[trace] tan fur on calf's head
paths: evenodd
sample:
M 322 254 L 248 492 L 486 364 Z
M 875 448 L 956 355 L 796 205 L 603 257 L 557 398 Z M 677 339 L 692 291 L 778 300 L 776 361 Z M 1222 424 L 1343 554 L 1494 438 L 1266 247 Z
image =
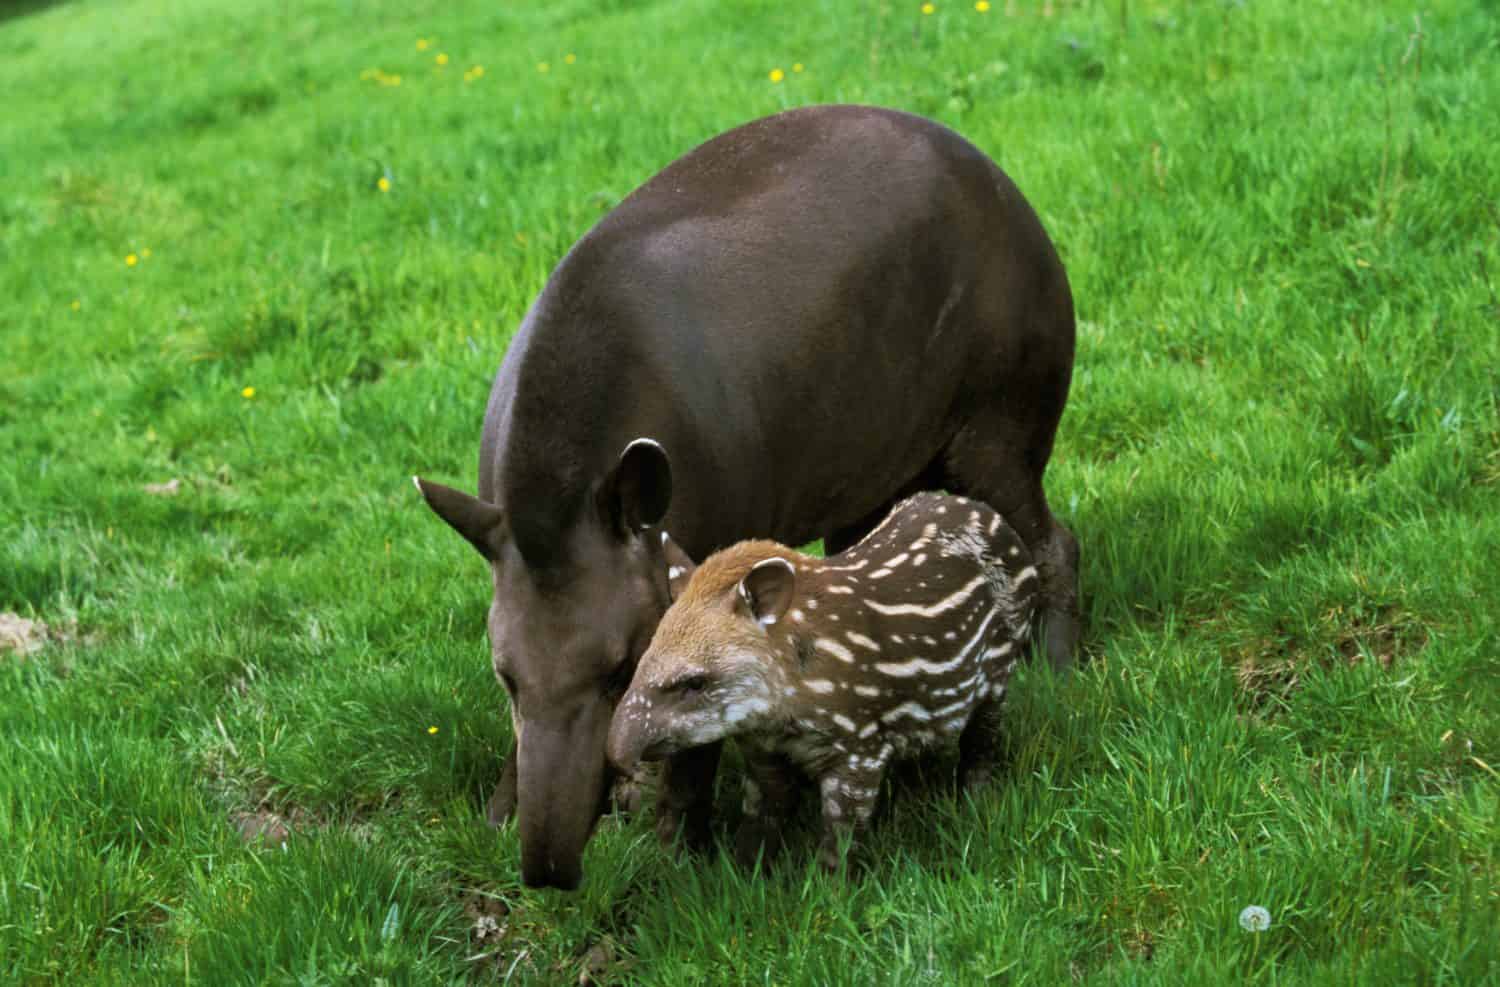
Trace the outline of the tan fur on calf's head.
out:
M 775 541 L 744 542 L 713 555 L 694 571 L 686 587 L 661 621 L 634 674 L 631 686 L 616 712 L 610 733 L 609 754 L 618 767 L 630 768 L 637 759 L 665 756 L 685 748 L 713 742 L 748 726 L 762 726 L 775 712 L 776 698 L 785 688 L 784 662 L 794 649 L 787 630 L 778 624 L 804 557 Z

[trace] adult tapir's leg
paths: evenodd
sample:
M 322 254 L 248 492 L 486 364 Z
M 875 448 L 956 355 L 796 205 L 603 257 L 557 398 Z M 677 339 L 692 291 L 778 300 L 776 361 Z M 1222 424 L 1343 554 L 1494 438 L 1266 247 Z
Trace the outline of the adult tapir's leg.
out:
M 511 750 L 505 757 L 500 778 L 486 806 L 486 816 L 488 824 L 492 827 L 497 827 L 510 820 L 515 814 L 517 803 L 517 762 L 515 750 L 513 746 Z
M 693 850 L 707 850 L 712 842 L 710 823 L 712 811 L 715 775 L 722 748 L 722 741 L 684 751 L 667 759 L 663 770 L 657 806 L 656 834 L 664 844 L 669 844 L 680 835 L 685 845 Z
M 1052 443 L 1050 427 L 1043 446 L 1037 435 L 1018 425 L 1006 408 L 998 406 L 971 419 L 954 437 L 944 455 L 945 485 L 950 492 L 983 500 L 999 511 L 1021 537 L 1036 558 L 1041 587 L 1036 643 L 1044 647 L 1054 668 L 1070 667 L 1075 658 L 1081 633 L 1078 581 L 1079 545 L 1072 533 L 1052 516 L 1042 488 L 1042 473 Z

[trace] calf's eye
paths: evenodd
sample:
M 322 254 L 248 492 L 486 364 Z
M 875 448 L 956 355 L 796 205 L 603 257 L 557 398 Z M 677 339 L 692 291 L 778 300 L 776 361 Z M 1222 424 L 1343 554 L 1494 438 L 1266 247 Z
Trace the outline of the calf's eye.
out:
M 700 674 L 695 674 L 678 680 L 674 685 L 674 690 L 689 694 L 703 691 L 707 684 L 707 676 Z

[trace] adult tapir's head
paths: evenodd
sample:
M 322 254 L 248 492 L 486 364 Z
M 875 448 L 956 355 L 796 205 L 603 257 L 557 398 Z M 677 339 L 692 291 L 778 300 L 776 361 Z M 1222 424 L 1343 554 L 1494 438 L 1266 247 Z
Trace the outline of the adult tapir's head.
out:
M 491 562 L 494 595 L 487 619 L 494 670 L 509 697 L 516 742 L 517 800 L 523 879 L 527 885 L 573 888 L 580 882 L 582 851 L 602 809 L 610 781 L 604 750 L 614 705 L 629 684 L 636 663 L 669 603 L 668 554 L 678 552 L 659 527 L 671 500 L 671 471 L 664 449 L 652 439 L 636 439 L 626 446 L 615 464 L 540 533 L 513 511 L 522 505 L 496 505 L 419 478 L 416 482 L 429 506 Z

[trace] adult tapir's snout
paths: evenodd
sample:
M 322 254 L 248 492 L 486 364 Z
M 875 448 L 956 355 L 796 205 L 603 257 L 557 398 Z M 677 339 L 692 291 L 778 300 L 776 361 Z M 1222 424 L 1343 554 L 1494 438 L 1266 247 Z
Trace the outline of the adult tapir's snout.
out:
M 527 886 L 575 890 L 582 878 L 582 854 L 600 813 L 610 775 L 605 762 L 605 743 L 610 721 L 611 706 L 601 698 L 587 700 L 582 708 L 567 716 L 525 723 L 518 746 L 518 810 L 522 879 Z

